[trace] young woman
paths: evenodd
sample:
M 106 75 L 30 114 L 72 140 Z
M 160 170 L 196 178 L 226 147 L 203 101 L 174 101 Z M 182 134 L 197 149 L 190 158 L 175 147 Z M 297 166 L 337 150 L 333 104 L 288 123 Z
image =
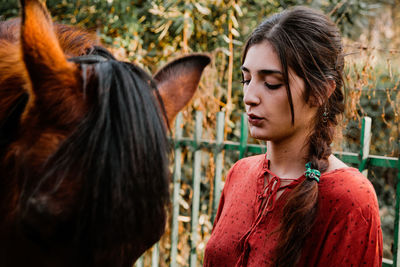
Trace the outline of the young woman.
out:
M 309 8 L 298 7 L 273 16 L 265 21 L 256 28 L 245 45 L 242 64 L 244 98 L 251 136 L 267 141 L 267 154 L 241 159 L 229 171 L 222 194 L 212 234 L 205 251 L 204 266 L 283 266 L 382 266 L 382 237 L 377 199 L 373 186 L 358 170 L 347 166 L 333 155 L 330 148 L 338 118 L 344 108 L 342 88 L 343 55 L 341 38 L 337 28 L 326 16 Z

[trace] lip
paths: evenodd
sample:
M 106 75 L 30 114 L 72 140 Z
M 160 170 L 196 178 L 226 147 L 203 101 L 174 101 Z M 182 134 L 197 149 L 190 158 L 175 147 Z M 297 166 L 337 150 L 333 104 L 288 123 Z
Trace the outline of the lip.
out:
M 264 119 L 264 118 L 258 116 L 252 113 L 248 113 L 247 116 L 248 114 L 248 121 L 251 125 L 256 126 L 260 126 L 262 123 Z

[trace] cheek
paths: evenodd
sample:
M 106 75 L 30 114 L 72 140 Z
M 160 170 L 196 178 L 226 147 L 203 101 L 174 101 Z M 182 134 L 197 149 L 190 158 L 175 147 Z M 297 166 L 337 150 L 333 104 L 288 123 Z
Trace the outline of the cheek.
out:
M 316 112 L 318 108 L 316 106 L 312 107 L 309 103 L 306 103 L 302 95 L 295 95 L 293 101 L 295 116 L 295 125 L 300 127 L 305 126 L 309 126 L 315 116 Z
M 268 98 L 267 105 L 266 105 L 271 117 L 270 119 L 279 124 L 286 124 L 288 120 L 291 124 L 292 115 L 291 117 L 291 111 L 286 92 L 285 90 L 281 90 L 281 91 Z
M 312 128 L 315 116 L 316 116 L 317 108 L 311 108 L 307 105 L 305 105 L 295 110 L 295 114 L 297 114 L 295 118 L 295 124 L 300 127 L 305 128 Z

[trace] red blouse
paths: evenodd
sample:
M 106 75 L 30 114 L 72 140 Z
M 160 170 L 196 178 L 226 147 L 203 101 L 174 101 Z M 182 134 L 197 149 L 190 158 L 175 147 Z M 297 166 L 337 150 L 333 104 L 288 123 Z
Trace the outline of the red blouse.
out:
M 211 237 L 206 246 L 204 262 L 204 266 L 222 267 L 245 266 L 271 266 L 274 259 L 274 249 L 277 243 L 278 234 L 276 230 L 279 224 L 283 207 L 291 190 L 298 184 L 305 179 L 304 175 L 285 186 L 280 187 L 279 178 L 269 171 L 263 154 L 239 160 L 229 171 L 221 197 Z M 334 266 L 382 266 L 382 236 L 378 205 L 375 191 L 371 183 L 357 169 L 349 167 L 334 170 L 322 174 L 319 182 L 318 213 L 315 223 L 309 236 L 305 242 L 300 260 L 299 266 L 321 266 L 325 267 Z M 275 183 L 275 188 L 270 185 L 264 186 L 264 176 L 266 172 L 270 173 L 271 183 Z M 280 190 L 284 190 L 281 196 L 274 202 L 274 197 L 266 197 L 275 193 Z M 266 209 L 260 208 L 263 203 L 267 203 Z

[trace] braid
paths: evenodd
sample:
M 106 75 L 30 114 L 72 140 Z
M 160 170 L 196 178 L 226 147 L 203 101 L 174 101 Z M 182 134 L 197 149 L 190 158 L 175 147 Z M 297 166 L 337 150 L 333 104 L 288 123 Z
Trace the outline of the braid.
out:
M 276 249 L 277 257 L 274 266 L 279 267 L 286 267 L 295 266 L 300 257 L 303 244 L 306 237 L 310 231 L 315 220 L 317 212 L 318 188 L 318 183 L 314 180 L 306 179 L 293 190 L 283 210 L 282 223 L 279 231 L 280 233 L 279 243 Z
M 299 261 L 304 241 L 311 230 L 317 215 L 318 205 L 318 183 L 314 180 L 306 179 L 292 191 L 283 210 L 282 223 L 280 229 L 280 241 L 276 249 L 277 255 L 280 255 L 276 259 L 275 266 L 279 267 L 294 266 Z M 338 122 L 336 116 L 344 111 L 343 96 L 341 89 L 341 83 L 337 83 L 336 88 L 332 96 L 328 99 L 327 104 L 320 107 L 316 115 L 317 121 L 315 125 L 313 133 L 309 136 L 309 153 L 307 159 L 311 164 L 312 168 L 318 170 L 322 173 L 326 171 L 329 166 L 328 158 L 331 154 L 331 145 L 334 135 L 334 129 Z M 327 115 L 325 119 L 323 115 L 326 107 Z

